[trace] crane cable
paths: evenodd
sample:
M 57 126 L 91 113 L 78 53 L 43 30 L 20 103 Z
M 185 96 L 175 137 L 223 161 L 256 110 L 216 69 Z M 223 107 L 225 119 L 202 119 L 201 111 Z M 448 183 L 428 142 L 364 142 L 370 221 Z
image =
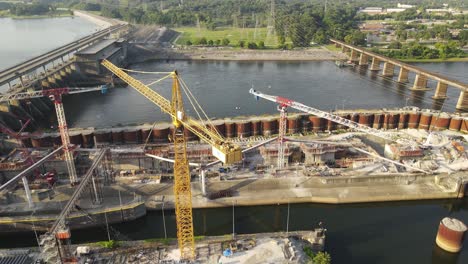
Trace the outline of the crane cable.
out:
M 178 76 L 178 78 L 185 93 L 197 115 L 202 123 L 205 125 L 205 121 L 207 121 L 207 122 L 212 129 L 211 130 L 215 132 L 219 138 L 223 139 L 224 138 L 215 128 L 213 124 L 208 116 L 199 103 L 196 98 L 186 84 L 183 79 Z M 198 111 L 196 105 L 199 108 L 205 118 L 206 119 L 203 119 Z M 196 106 L 194 105 L 193 101 L 195 102 Z
M 173 72 L 164 72 L 148 71 L 142 71 L 129 69 L 121 68 L 120 69 L 127 72 L 137 73 L 146 74 L 169 74 Z

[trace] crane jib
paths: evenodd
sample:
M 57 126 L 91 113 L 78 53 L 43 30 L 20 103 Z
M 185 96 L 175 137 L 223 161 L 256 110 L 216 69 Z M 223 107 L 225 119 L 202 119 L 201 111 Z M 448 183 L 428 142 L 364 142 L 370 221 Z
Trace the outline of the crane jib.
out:
M 276 102 L 284 106 L 291 106 L 294 101 L 290 100 L 290 99 L 278 96 L 276 96 Z

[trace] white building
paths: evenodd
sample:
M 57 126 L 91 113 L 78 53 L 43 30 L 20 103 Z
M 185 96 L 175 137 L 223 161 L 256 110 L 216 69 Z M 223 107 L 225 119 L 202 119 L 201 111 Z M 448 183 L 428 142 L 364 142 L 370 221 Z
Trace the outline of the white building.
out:
M 404 4 L 402 4 L 398 3 L 397 6 L 399 8 L 403 8 L 405 9 L 412 8 L 416 7 L 414 5 Z

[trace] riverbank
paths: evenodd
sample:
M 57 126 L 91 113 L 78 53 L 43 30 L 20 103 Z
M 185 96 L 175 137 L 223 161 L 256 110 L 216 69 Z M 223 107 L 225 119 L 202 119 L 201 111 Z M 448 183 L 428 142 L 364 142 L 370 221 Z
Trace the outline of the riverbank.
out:
M 140 44 L 133 45 L 130 57 L 132 63 L 137 63 L 150 60 L 180 60 L 233 61 L 327 61 L 342 60 L 346 59 L 346 55 L 340 52 L 328 50 L 325 47 L 289 50 L 255 50 L 221 47 L 195 47 L 169 48 L 151 47 L 151 45 L 145 45 Z
M 468 62 L 468 57 L 463 57 L 465 58 L 458 58 L 436 59 L 398 59 L 401 61 L 405 62 L 424 63 L 431 63 L 450 62 Z
M 79 17 L 83 18 L 95 24 L 101 28 L 106 28 L 115 25 L 126 23 L 122 21 L 101 16 L 89 12 L 78 10 L 73 10 L 73 15 Z
M 36 19 L 55 18 L 67 17 L 71 17 L 74 15 L 71 13 L 60 13 L 52 14 L 38 15 L 18 16 L 12 14 L 8 12 L 0 12 L 0 18 L 4 18 L 21 19 Z
M 466 182 L 468 178 L 461 173 L 457 175 L 408 175 L 403 174 L 389 175 L 375 175 L 363 177 L 294 177 L 294 171 L 270 178 L 250 178 L 242 180 L 236 180 L 213 182 L 207 182 L 207 191 L 212 193 L 222 190 L 232 189 L 235 196 L 210 200 L 203 196 L 200 183 L 192 183 L 192 208 L 208 208 L 229 207 L 233 205 L 240 206 L 273 205 L 277 204 L 300 203 L 342 204 L 361 203 L 403 201 L 446 199 L 453 199 L 463 197 L 466 188 L 457 184 L 456 176 L 464 177 Z M 165 184 L 167 185 L 150 187 L 128 186 L 124 188 L 134 188 L 136 192 L 146 197 L 146 205 L 148 210 L 160 210 L 164 204 L 164 208 L 174 208 L 174 198 L 172 194 L 173 184 Z

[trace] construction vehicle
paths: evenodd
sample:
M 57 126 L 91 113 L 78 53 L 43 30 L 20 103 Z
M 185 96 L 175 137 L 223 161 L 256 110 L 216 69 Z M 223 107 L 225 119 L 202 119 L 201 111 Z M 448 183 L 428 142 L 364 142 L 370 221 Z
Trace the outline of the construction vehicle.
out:
M 20 100 L 43 97 L 46 96 L 50 98 L 54 103 L 56 111 L 58 126 L 62 142 L 64 153 L 64 159 L 66 163 L 69 175 L 71 185 L 76 185 L 78 182 L 73 156 L 73 149 L 70 142 L 66 120 L 62 100 L 62 96 L 68 94 L 73 94 L 96 91 L 100 91 L 103 93 L 107 92 L 107 86 L 99 86 L 101 87 L 83 88 L 59 88 L 42 90 L 25 92 L 21 93 L 7 94 L 0 95 L 0 102 L 8 102 L 12 100 Z
M 103 60 L 101 64 L 111 72 L 136 90 L 172 117 L 172 122 L 174 126 L 174 131 L 172 137 L 175 155 L 174 162 L 174 187 L 176 214 L 177 233 L 178 243 L 181 255 L 181 259 L 188 260 L 194 260 L 195 256 L 195 246 L 193 230 L 191 185 L 190 183 L 191 179 L 186 150 L 186 141 L 183 129 L 187 129 L 196 135 L 202 140 L 211 145 L 213 155 L 225 164 L 230 164 L 238 162 L 242 160 L 242 152 L 239 146 L 223 138 L 211 123 L 206 124 L 201 121 L 190 118 L 185 113 L 182 98 L 182 94 L 181 85 L 184 92 L 189 93 L 188 89 L 185 84 L 176 71 L 171 72 L 160 80 L 167 78 L 172 78 L 172 97 L 170 101 L 159 94 L 146 85 L 130 76 L 124 71 L 107 60 Z

